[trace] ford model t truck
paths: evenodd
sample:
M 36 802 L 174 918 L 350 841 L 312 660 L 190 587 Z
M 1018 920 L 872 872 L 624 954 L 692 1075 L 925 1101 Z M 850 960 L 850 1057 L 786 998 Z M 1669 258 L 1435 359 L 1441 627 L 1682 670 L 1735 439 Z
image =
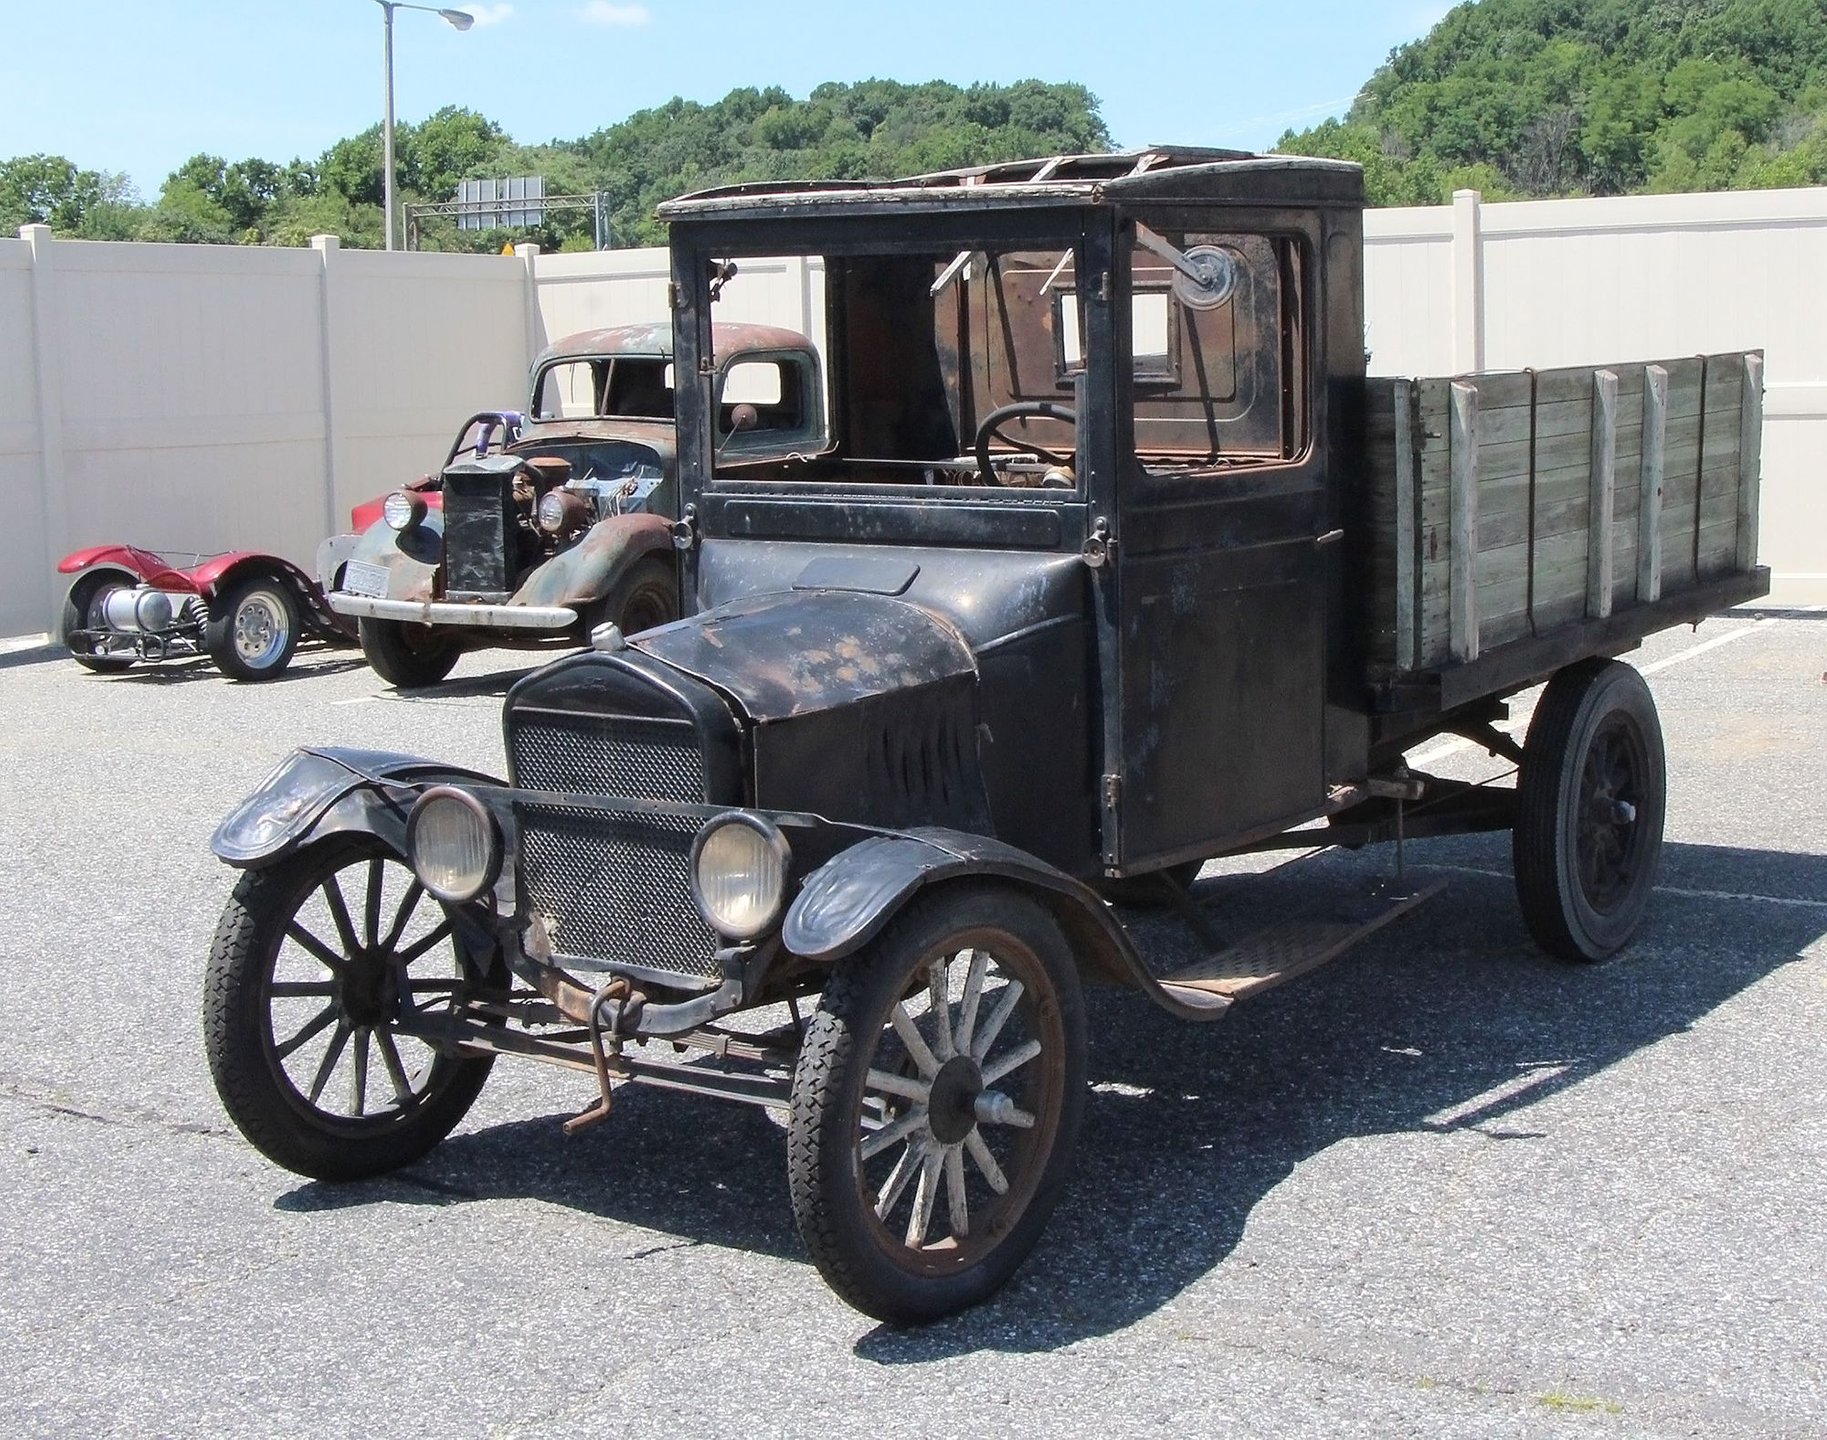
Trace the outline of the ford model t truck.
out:
M 447 676 L 466 647 L 580 642 L 595 625 L 612 622 L 629 635 L 676 618 L 680 610 L 670 524 L 676 514 L 672 335 L 668 325 L 638 324 L 580 333 L 557 341 L 534 360 L 528 412 L 483 412 L 466 421 L 440 474 L 391 494 L 361 534 L 332 538 L 318 561 L 332 610 L 358 624 L 364 656 L 383 679 L 398 686 L 432 685 Z M 823 445 L 822 389 L 816 352 L 807 337 L 778 327 L 735 323 L 717 327 L 718 450 L 732 461 L 807 452 Z
M 592 1075 L 599 1099 L 572 1127 L 606 1117 L 614 1082 L 640 1080 L 786 1111 L 787 1191 L 810 1256 L 840 1296 L 877 1317 L 926 1320 L 982 1299 L 1015 1270 L 1061 1195 L 1080 1123 L 1097 986 L 1131 986 L 1179 1020 L 1204 1021 L 1333 955 L 1430 889 L 1396 883 L 1345 919 L 1290 918 L 1258 936 L 1219 938 L 1185 883 L 1202 859 L 1248 850 L 1509 828 L 1522 914 L 1545 949 L 1572 962 L 1610 956 L 1638 931 L 1656 872 L 1664 815 L 1664 751 L 1650 691 L 1617 656 L 1651 633 L 1766 593 L 1754 562 L 1760 358 L 1742 354 L 1522 374 L 1368 381 L 1363 370 L 1361 172 L 1333 161 L 1161 151 L 1047 160 L 894 182 L 724 189 L 670 203 L 682 513 L 673 531 L 692 614 L 634 638 L 600 628 L 591 649 L 528 674 L 505 699 L 506 782 L 408 756 L 302 750 L 221 825 L 215 849 L 243 873 L 220 924 L 205 1003 L 208 1055 L 228 1113 L 266 1155 L 302 1174 L 344 1180 L 410 1163 L 452 1129 L 500 1054 L 538 1057 Z M 823 260 L 830 443 L 764 462 L 719 453 L 713 315 L 732 260 L 785 253 Z M 1519 762 L 1515 788 L 1465 787 L 1409 769 L 1404 753 L 1452 733 Z M 1194 964 L 1144 954 L 1111 890 L 1154 891 L 1210 940 Z M 1497 728 L 1507 696 L 1545 682 L 1522 746 Z

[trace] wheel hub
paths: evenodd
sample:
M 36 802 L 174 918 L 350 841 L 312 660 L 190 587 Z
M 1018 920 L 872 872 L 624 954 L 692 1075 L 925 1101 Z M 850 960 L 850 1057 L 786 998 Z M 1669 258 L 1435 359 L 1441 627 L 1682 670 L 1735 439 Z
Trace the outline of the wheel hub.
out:
M 928 1103 L 930 1127 L 935 1140 L 944 1146 L 959 1143 L 975 1129 L 977 1123 L 976 1102 L 985 1089 L 981 1071 L 976 1061 L 967 1056 L 955 1056 L 944 1064 L 934 1077 Z
M 392 969 L 383 956 L 362 955 L 350 960 L 342 988 L 343 1009 L 350 1022 L 363 1028 L 380 1025 L 391 1019 L 397 1002 L 397 990 Z

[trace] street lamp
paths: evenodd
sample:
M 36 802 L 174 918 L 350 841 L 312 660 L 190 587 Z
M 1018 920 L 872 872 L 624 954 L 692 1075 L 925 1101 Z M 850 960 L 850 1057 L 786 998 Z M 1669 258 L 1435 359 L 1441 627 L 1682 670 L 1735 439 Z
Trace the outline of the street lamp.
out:
M 468 30 L 474 24 L 474 16 L 461 10 L 406 3 L 402 0 L 374 0 L 384 11 L 385 104 L 383 134 L 384 205 L 385 213 L 385 250 L 394 250 L 395 176 L 394 131 L 393 29 L 394 12 L 399 9 L 417 10 L 438 15 L 460 32 Z

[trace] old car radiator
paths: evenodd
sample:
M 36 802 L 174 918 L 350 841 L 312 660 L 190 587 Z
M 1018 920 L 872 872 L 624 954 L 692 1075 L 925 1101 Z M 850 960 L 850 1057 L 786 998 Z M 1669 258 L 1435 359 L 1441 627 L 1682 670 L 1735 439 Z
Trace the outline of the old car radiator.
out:
M 555 952 L 562 959 L 639 968 L 680 977 L 686 985 L 717 979 L 716 938 L 696 910 L 689 888 L 689 851 L 698 820 L 656 813 L 612 814 L 557 803 L 520 805 L 520 879 L 529 911 L 543 918 Z M 521 789 L 666 801 L 702 802 L 706 797 L 696 734 L 689 722 L 610 716 L 539 713 L 518 712 L 510 741 L 515 784 Z
M 451 599 L 501 599 L 507 596 L 517 538 L 517 515 L 510 476 L 490 472 L 468 473 L 461 467 L 452 467 L 443 478 L 443 505 L 445 592 Z

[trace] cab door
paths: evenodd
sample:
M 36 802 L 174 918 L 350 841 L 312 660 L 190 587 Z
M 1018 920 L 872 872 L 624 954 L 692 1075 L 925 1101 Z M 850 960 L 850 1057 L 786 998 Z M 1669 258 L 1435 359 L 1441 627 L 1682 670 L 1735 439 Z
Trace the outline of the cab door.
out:
M 1201 855 L 1294 824 L 1318 811 L 1325 797 L 1325 719 L 1329 566 L 1337 563 L 1337 533 L 1329 531 L 1325 450 L 1311 443 L 1316 432 L 1303 238 L 1202 229 L 1196 223 L 1161 230 L 1170 251 L 1197 258 L 1208 278 L 1203 288 L 1186 286 L 1157 247 L 1131 246 L 1128 386 L 1119 382 L 1115 434 L 1129 443 L 1117 459 L 1117 521 L 1106 583 L 1113 582 L 1116 660 L 1115 746 L 1106 748 L 1105 864 L 1130 871 Z

